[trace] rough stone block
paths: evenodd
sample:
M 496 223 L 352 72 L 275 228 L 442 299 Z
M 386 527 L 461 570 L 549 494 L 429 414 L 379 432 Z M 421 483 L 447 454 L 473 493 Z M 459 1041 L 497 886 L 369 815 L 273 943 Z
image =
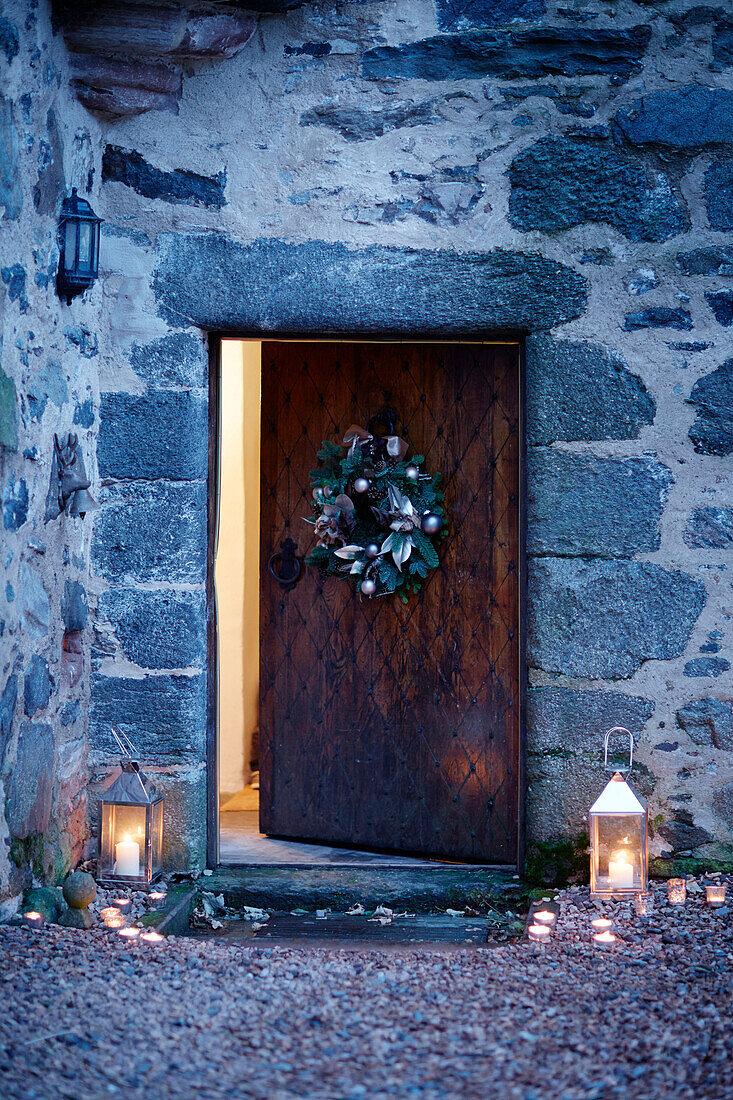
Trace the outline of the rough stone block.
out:
M 44 709 L 48 705 L 54 681 L 50 675 L 49 668 L 47 661 L 36 653 L 31 659 L 30 664 L 24 675 L 24 706 L 25 714 L 29 717 L 33 717 L 37 711 Z
M 181 169 L 163 171 L 148 163 L 138 152 L 123 149 L 118 146 L 108 144 L 105 148 L 102 161 L 102 182 L 119 182 L 129 187 L 144 197 L 158 199 L 171 203 L 176 203 L 220 209 L 226 204 L 225 193 L 226 173 L 222 172 L 210 178 L 191 171 Z
M 68 386 L 60 363 L 54 359 L 48 359 L 35 376 L 30 381 L 27 392 L 28 406 L 33 419 L 38 420 L 42 417 L 49 399 L 59 408 L 65 405 L 69 400 Z
M 160 236 L 161 255 L 153 284 L 162 315 L 177 324 L 182 316 L 208 330 L 260 333 L 308 333 L 387 332 L 413 334 L 469 332 L 482 333 L 545 329 L 583 314 L 586 304 L 587 280 L 567 267 L 536 255 L 501 251 L 465 254 L 450 250 L 422 250 L 371 245 L 354 251 L 342 244 L 317 241 L 298 244 L 263 238 L 246 245 L 218 233 Z
M 553 752 L 583 752 L 597 754 L 602 751 L 603 737 L 607 730 L 619 725 L 628 729 L 634 734 L 640 733 L 655 710 L 654 700 L 607 691 L 581 691 L 547 685 L 529 687 L 527 698 L 528 751 L 532 753 Z
M 616 114 L 615 121 L 627 141 L 636 145 L 650 144 L 685 150 L 707 149 L 710 145 L 733 143 L 733 90 L 706 87 L 700 84 L 692 84 L 681 88 L 653 92 L 623 108 Z
M 65 583 L 64 592 L 61 602 L 61 613 L 66 631 L 79 631 L 85 628 L 88 615 L 88 602 L 85 588 L 80 582 L 67 580 Z
M 683 274 L 688 276 L 699 275 L 733 276 L 733 246 L 711 246 L 680 253 L 675 258 L 676 266 Z M 731 194 L 731 205 L 733 209 L 733 188 Z
M 733 324 L 733 291 L 727 290 L 712 292 L 706 292 L 705 298 L 713 313 L 717 322 L 724 327 L 731 327 Z
M 626 314 L 623 328 L 627 331 L 635 331 L 653 328 L 672 328 L 680 330 L 690 330 L 694 327 L 689 311 L 679 308 L 663 307 L 650 307 L 644 310 Z
M 93 754 L 98 758 L 114 757 L 119 751 L 110 731 L 111 725 L 128 736 L 143 760 L 171 764 L 188 761 L 198 763 L 205 759 L 206 743 L 206 676 L 157 675 L 140 678 L 108 677 L 97 673 L 92 675 L 89 735 L 89 741 Z
M 688 703 L 676 712 L 677 723 L 688 735 L 695 744 L 703 746 L 711 745 L 718 749 L 733 753 L 733 702 L 711 698 L 706 698 Z
M 697 407 L 697 416 L 689 432 L 689 436 L 697 453 L 712 455 L 725 456 L 733 453 L 733 357 L 714 371 L 698 380 L 693 387 L 688 402 Z
M 10 301 L 18 301 L 20 313 L 26 313 L 29 307 L 29 303 L 26 294 L 26 270 L 20 263 L 16 263 L 11 266 L 0 268 L 0 276 L 7 287 L 7 294 Z
M 589 222 L 606 222 L 633 240 L 663 241 L 689 227 L 689 218 L 683 204 L 673 192 L 669 180 L 658 172 L 652 174 L 634 157 L 614 147 L 605 136 L 587 138 L 545 137 L 513 159 L 510 169 L 509 221 L 518 229 L 552 233 Z
M 702 656 L 693 659 L 685 663 L 683 671 L 684 675 L 692 678 L 696 677 L 717 678 L 725 672 L 729 670 L 731 666 L 729 661 L 725 658 L 717 657 Z
M 348 142 L 356 142 L 374 139 L 394 130 L 408 127 L 428 125 L 444 120 L 438 110 L 439 99 L 433 99 L 421 102 L 410 102 L 379 110 L 372 110 L 355 107 L 345 107 L 326 104 L 316 106 L 302 113 L 299 122 L 301 126 L 323 126 L 336 131 Z
M 12 101 L 0 95 L 0 207 L 4 207 L 3 218 L 7 220 L 15 220 L 21 215 L 23 198 L 20 175 L 18 135 L 14 120 Z
M 53 728 L 49 725 L 24 721 L 20 730 L 17 761 L 12 772 L 7 810 L 7 820 L 11 836 L 21 840 L 31 836 L 43 834 L 49 826 L 52 806 L 54 751 Z
M 14 673 L 9 676 L 0 696 L 0 760 L 4 758 L 5 750 L 12 734 L 12 727 L 18 696 L 18 676 Z
M 95 417 L 93 399 L 90 398 L 82 403 L 77 403 L 74 413 L 73 424 L 84 428 L 90 428 L 95 421 Z
M 710 227 L 717 230 L 726 231 L 733 231 L 733 158 L 732 159 L 714 160 L 707 169 L 704 181 L 704 191 Z
M 185 387 L 191 389 L 204 389 L 207 383 L 208 371 L 208 357 L 205 339 L 200 334 L 173 333 L 147 344 L 134 344 L 130 353 L 130 362 L 136 374 L 153 387 Z
M 527 421 L 529 443 L 547 444 L 557 440 L 576 441 L 638 438 L 642 426 L 653 423 L 656 406 L 640 378 L 630 372 L 620 355 L 595 344 L 560 341 L 541 335 L 530 335 L 526 341 L 527 381 Z
M 670 846 L 673 852 L 692 851 L 713 840 L 712 836 L 703 828 L 686 821 L 672 820 L 659 826 L 658 833 Z
M 529 554 L 566 556 L 595 555 L 603 557 L 630 557 L 634 554 L 658 550 L 660 544 L 659 521 L 673 477 L 666 466 L 646 458 L 612 459 L 533 448 L 528 451 L 528 521 L 527 550 Z
M 206 477 L 208 468 L 208 405 L 206 399 L 183 392 L 160 390 L 138 396 L 126 393 L 107 393 L 102 395 L 97 455 L 100 476 L 121 479 L 153 479 L 192 480 Z
M 39 135 L 37 160 L 38 164 L 37 181 L 33 189 L 33 201 L 36 212 L 41 215 L 50 215 L 56 212 L 59 195 L 66 192 L 63 157 L 63 145 L 55 112 L 49 108 L 46 118 L 46 133 L 45 137 Z
M 92 561 L 97 571 L 111 583 L 126 584 L 142 581 L 157 581 L 176 583 L 200 583 L 204 580 L 207 550 L 207 491 L 205 482 L 187 483 L 132 484 L 111 486 L 104 491 L 100 511 L 96 513 L 92 544 Z
M 529 612 L 528 657 L 530 666 L 573 676 L 595 678 L 628 678 L 647 659 L 670 659 L 683 653 L 706 599 L 706 590 L 702 582 L 682 572 L 666 570 L 652 562 L 588 561 L 549 558 L 532 560 L 529 566 L 528 608 Z
M 5 55 L 5 58 L 8 64 L 16 57 L 19 51 L 19 39 L 17 30 L 14 24 L 4 16 L 0 16 L 0 47 Z
M 725 548 L 733 544 L 733 508 L 724 508 L 706 507 L 695 509 L 688 519 L 683 536 L 685 543 L 692 548 L 711 548 L 720 549 Z
M 32 637 L 39 638 L 45 635 L 50 629 L 50 601 L 40 577 L 33 567 L 24 562 L 21 569 L 20 586 L 18 597 L 20 612 L 24 627 Z
M 537 19 L 543 15 L 546 9 L 545 0 L 437 0 L 437 16 L 439 29 L 445 31 L 464 30 L 473 27 L 492 27 L 512 22 L 529 21 Z
M 206 660 L 206 603 L 204 592 L 178 592 L 170 590 L 159 591 L 124 588 L 115 588 L 104 592 L 99 599 L 99 614 L 111 622 L 118 640 L 129 659 L 141 667 L 152 669 L 182 669 L 192 667 L 204 668 Z
M 395 46 L 383 46 L 366 51 L 362 60 L 362 76 L 375 80 L 445 80 L 447 75 L 453 80 L 476 79 L 488 76 L 503 78 L 538 78 L 550 74 L 573 76 L 584 74 L 607 74 L 624 79 L 639 70 L 650 39 L 650 28 L 639 26 L 621 30 L 611 29 L 582 30 L 552 27 L 511 31 L 472 31 L 454 35 L 443 35 Z
M 24 478 L 20 477 L 17 482 L 13 474 L 5 486 L 2 499 L 3 524 L 6 530 L 17 531 L 27 520 L 29 505 L 29 496 L 27 484 Z
M 16 451 L 18 446 L 18 429 L 17 396 L 15 384 L 0 367 L 0 450 Z

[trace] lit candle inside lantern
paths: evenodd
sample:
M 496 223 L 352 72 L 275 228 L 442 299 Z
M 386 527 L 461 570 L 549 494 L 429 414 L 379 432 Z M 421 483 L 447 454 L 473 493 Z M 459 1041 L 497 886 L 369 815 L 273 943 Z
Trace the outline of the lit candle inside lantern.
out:
M 115 866 L 114 873 L 119 876 L 138 877 L 140 873 L 140 845 L 131 839 L 129 835 L 125 835 L 123 840 L 115 845 Z
M 135 927 L 128 927 L 120 929 L 118 934 L 123 937 L 130 940 L 137 938 L 140 934 L 140 929 Z
M 549 941 L 550 935 L 550 929 L 547 925 L 537 924 L 529 925 L 528 934 L 530 940 L 537 943 L 545 943 Z
M 611 931 L 603 931 L 592 936 L 593 945 L 600 949 L 612 949 L 617 942 L 617 938 Z
M 163 943 L 164 937 L 154 930 L 149 930 L 141 935 L 140 939 L 145 942 L 151 944 L 158 944 Z
M 44 924 L 44 920 L 42 914 L 36 911 L 28 911 L 23 914 L 24 920 L 28 927 L 39 928 Z
M 679 878 L 670 878 L 667 883 L 668 897 L 668 901 L 672 904 L 684 904 L 686 897 L 686 883 L 685 879 Z
M 596 933 L 609 933 L 613 926 L 613 921 L 607 918 L 596 918 L 591 921 L 591 924 Z
M 708 904 L 714 907 L 720 906 L 725 903 L 726 895 L 726 883 L 706 884 L 706 899 Z
M 556 914 L 549 910 L 539 910 L 532 913 L 532 918 L 535 924 L 545 925 L 551 928 L 555 925 L 556 919 Z
M 611 888 L 626 889 L 633 887 L 634 879 L 634 870 L 632 865 L 628 860 L 628 853 L 623 850 L 619 850 L 609 862 L 609 879 Z

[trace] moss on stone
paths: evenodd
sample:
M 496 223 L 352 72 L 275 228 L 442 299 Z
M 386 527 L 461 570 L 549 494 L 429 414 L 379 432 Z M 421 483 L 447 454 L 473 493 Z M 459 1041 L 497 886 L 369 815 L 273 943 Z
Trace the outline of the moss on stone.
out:
M 573 883 L 586 883 L 589 877 L 589 860 L 588 853 L 589 839 L 587 833 L 580 833 L 576 835 L 543 842 L 534 842 L 529 846 L 525 860 L 524 877 L 529 884 L 544 884 L 558 887 Z

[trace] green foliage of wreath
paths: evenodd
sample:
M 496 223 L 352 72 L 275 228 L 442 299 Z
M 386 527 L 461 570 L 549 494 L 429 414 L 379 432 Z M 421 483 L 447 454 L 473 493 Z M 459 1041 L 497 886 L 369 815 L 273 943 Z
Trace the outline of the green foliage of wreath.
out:
M 319 466 L 310 473 L 314 516 L 305 520 L 314 525 L 318 542 L 306 559 L 306 563 L 319 569 L 323 576 L 348 576 L 353 578 L 356 590 L 367 596 L 381 596 L 396 593 L 406 604 L 410 593 L 418 593 L 424 580 L 439 563 L 436 544 L 446 536 L 443 494 L 440 489 L 441 474 L 429 475 L 423 472 L 424 456 L 418 455 L 405 459 L 406 444 L 393 435 L 395 454 L 386 453 L 384 440 L 376 439 L 381 448 L 368 442 L 373 438 L 364 432 L 365 440 L 342 446 L 326 440 L 318 452 Z M 361 478 L 369 482 L 366 489 Z

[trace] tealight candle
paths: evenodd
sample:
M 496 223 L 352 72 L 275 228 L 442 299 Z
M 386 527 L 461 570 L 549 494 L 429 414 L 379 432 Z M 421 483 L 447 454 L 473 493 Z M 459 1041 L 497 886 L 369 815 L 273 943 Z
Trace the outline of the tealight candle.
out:
M 539 910 L 532 913 L 532 918 L 535 924 L 547 925 L 550 929 L 556 924 L 556 914 L 549 910 Z
M 151 891 L 148 896 L 151 900 L 155 900 L 156 901 L 165 899 L 167 897 L 167 893 L 164 891 Z
M 654 896 L 652 892 L 646 893 L 639 893 L 635 895 L 634 902 L 636 914 L 640 916 L 647 916 L 653 911 L 654 903 Z
M 136 938 L 140 935 L 140 929 L 136 927 L 126 927 L 120 929 L 118 933 L 121 936 L 127 939 L 132 940 Z
M 667 883 L 668 897 L 669 904 L 684 904 L 686 899 L 686 883 L 685 879 L 679 878 L 670 878 Z
M 161 944 L 165 938 L 156 931 L 151 929 L 140 936 L 141 941 L 152 944 Z
M 724 905 L 726 897 L 726 883 L 706 884 L 706 900 L 709 905 L 715 907 Z
M 44 919 L 41 913 L 36 911 L 28 911 L 23 914 L 23 919 L 28 927 L 37 929 L 42 927 L 44 923 Z
M 117 916 L 107 918 L 104 923 L 106 928 L 115 930 L 124 928 L 126 923 L 125 918 L 119 912 Z
M 545 943 L 549 941 L 550 935 L 550 929 L 547 925 L 537 924 L 529 925 L 528 932 L 529 939 L 533 942 L 538 943 Z
M 603 931 L 592 936 L 592 940 L 595 947 L 608 950 L 614 948 L 617 942 L 617 938 L 611 931 Z
M 129 908 L 131 904 L 130 899 L 124 898 L 117 898 L 112 901 L 111 907 L 116 909 L 122 912 L 126 912 Z
M 120 909 L 116 906 L 107 906 L 100 911 L 100 917 L 106 922 L 111 919 L 114 919 L 120 916 Z
M 609 933 L 613 926 L 613 921 L 607 918 L 596 918 L 591 921 L 592 927 L 598 934 Z

